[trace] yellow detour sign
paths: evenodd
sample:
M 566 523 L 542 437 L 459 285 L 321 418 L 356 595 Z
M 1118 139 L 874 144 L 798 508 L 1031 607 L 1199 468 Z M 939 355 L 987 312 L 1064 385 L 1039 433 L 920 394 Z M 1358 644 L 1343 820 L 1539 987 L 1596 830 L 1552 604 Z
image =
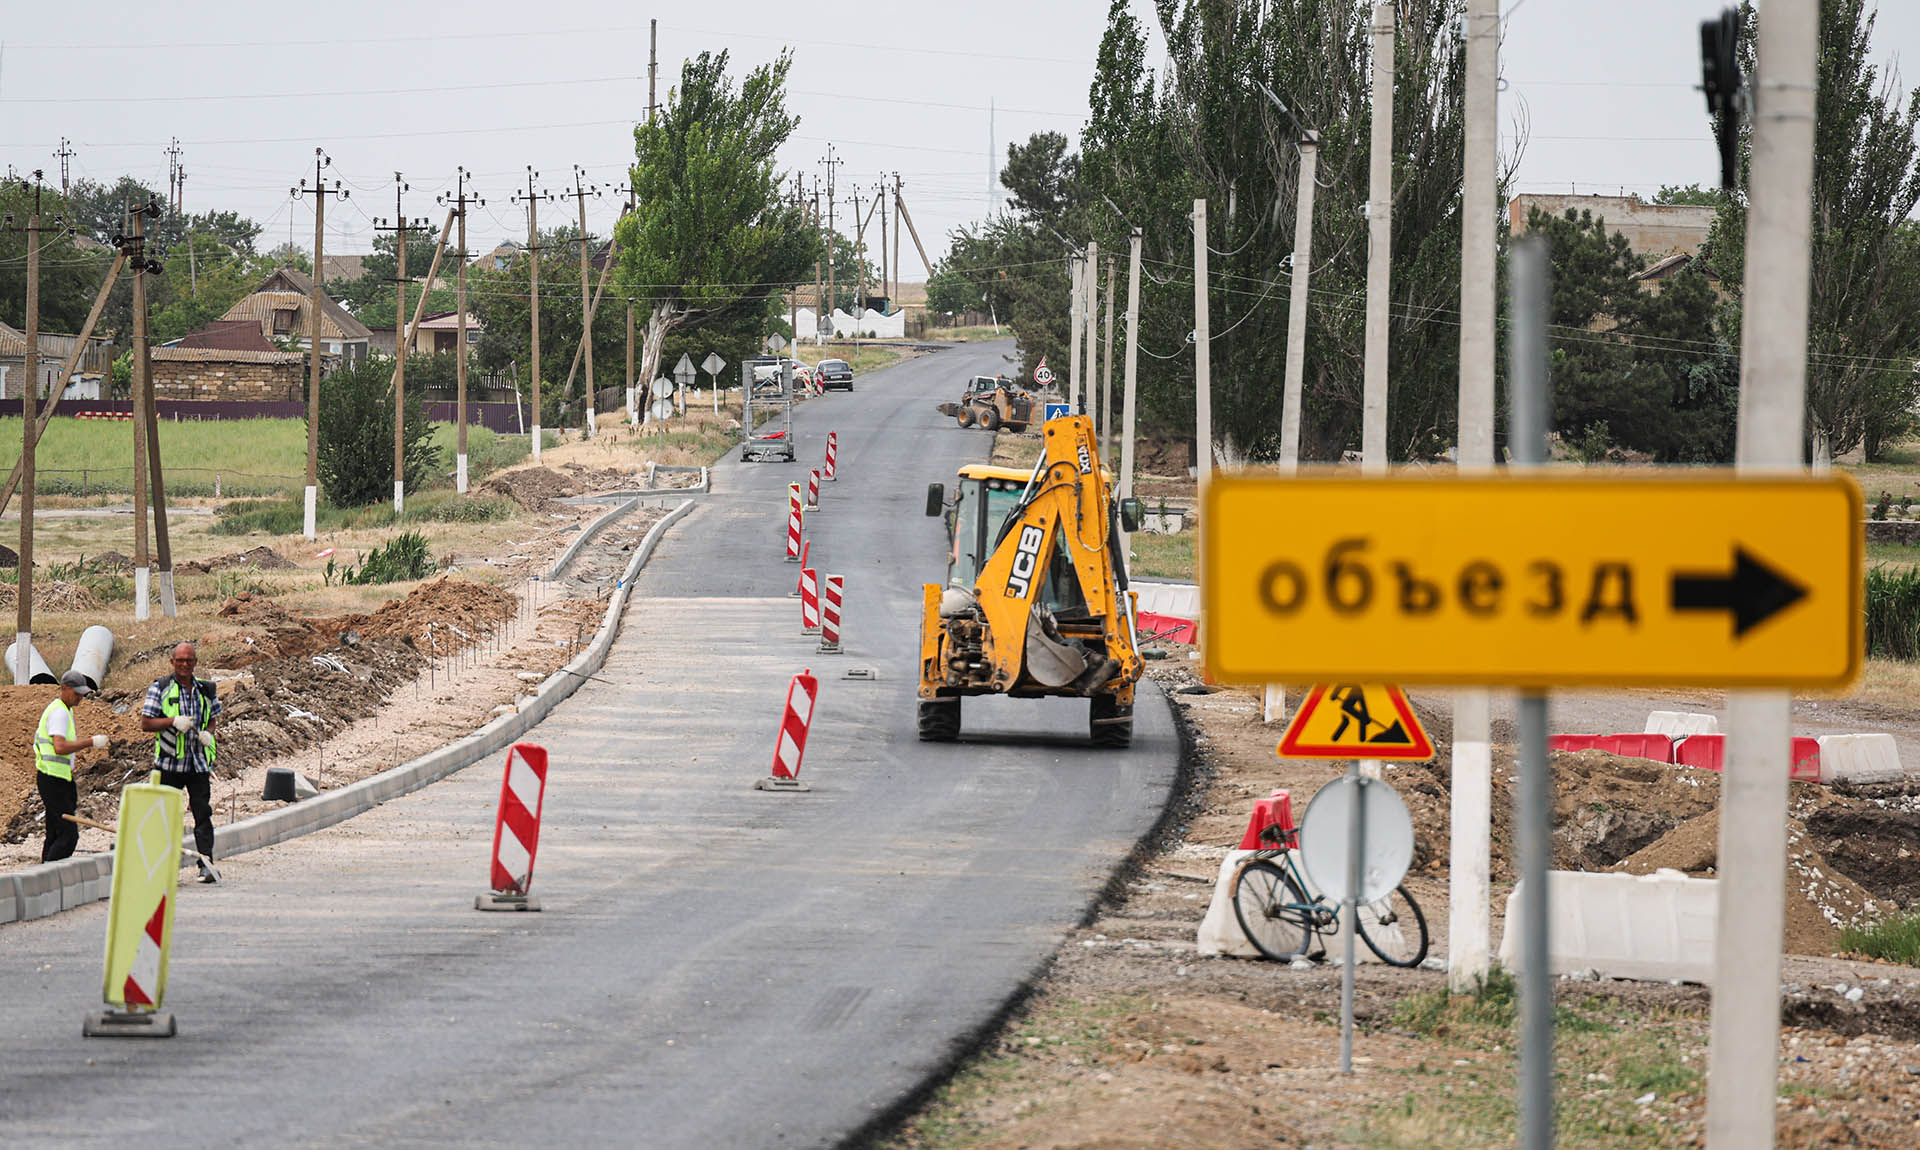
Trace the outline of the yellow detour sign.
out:
M 1278 755 L 1291 758 L 1382 759 L 1423 761 L 1433 758 L 1434 748 L 1403 692 L 1396 686 L 1373 684 L 1315 685 L 1296 713 L 1277 748 Z
M 1223 477 L 1209 485 L 1204 514 L 1202 645 L 1209 673 L 1225 681 L 1451 683 L 1522 686 L 1603 685 L 1845 686 L 1859 674 L 1863 656 L 1864 507 L 1858 487 L 1846 476 L 1736 479 L 1730 471 L 1630 477 L 1284 478 Z
M 163 1001 L 182 843 L 184 794 L 178 789 L 154 782 L 123 787 L 112 872 L 103 997 L 108 1004 L 128 1010 L 157 1009 Z

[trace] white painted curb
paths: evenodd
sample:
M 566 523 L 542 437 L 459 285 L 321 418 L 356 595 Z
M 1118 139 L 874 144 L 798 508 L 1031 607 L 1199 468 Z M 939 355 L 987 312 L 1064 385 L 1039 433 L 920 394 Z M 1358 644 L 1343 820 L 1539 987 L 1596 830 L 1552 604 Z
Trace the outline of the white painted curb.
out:
M 497 752 L 521 738 L 602 666 L 618 631 L 634 578 L 650 557 L 667 528 L 690 512 L 695 501 L 685 500 L 653 526 L 635 552 L 616 587 L 596 635 L 572 661 L 542 682 L 531 700 L 521 704 L 517 712 L 503 714 L 467 736 L 409 762 L 312 799 L 215 829 L 215 858 L 224 858 L 269 846 L 339 823 L 385 802 L 424 787 Z M 84 855 L 0 875 L 0 923 L 40 918 L 108 897 L 112 860 L 110 852 Z

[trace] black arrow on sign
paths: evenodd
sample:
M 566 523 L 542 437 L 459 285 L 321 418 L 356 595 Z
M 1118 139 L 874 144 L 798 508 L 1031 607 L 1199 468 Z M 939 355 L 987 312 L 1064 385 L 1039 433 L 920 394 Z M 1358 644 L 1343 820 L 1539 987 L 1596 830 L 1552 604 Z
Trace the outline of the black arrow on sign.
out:
M 1675 573 L 1671 580 L 1671 605 L 1674 610 L 1725 610 L 1730 612 L 1736 638 L 1805 597 L 1808 589 L 1778 572 L 1736 545 L 1734 549 L 1734 565 L 1732 573 Z

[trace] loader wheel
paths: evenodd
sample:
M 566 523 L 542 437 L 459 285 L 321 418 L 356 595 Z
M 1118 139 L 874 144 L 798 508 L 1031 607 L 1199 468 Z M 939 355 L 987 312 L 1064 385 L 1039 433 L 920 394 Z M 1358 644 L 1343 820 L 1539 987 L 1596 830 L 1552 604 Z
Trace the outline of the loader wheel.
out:
M 976 419 L 974 410 L 969 407 L 962 407 L 956 417 L 959 427 L 966 428 L 974 426 Z
M 997 409 L 989 407 L 982 410 L 980 414 L 979 421 L 982 428 L 990 432 L 997 431 L 1001 424 L 1000 414 Z
M 917 726 L 919 741 L 943 742 L 956 740 L 961 724 L 961 700 L 956 697 L 951 699 L 921 700 L 918 704 Z
M 1096 747 L 1116 749 L 1124 749 L 1130 746 L 1133 726 L 1133 712 L 1131 707 L 1121 707 L 1112 695 L 1093 695 L 1091 699 L 1089 726 L 1091 742 Z

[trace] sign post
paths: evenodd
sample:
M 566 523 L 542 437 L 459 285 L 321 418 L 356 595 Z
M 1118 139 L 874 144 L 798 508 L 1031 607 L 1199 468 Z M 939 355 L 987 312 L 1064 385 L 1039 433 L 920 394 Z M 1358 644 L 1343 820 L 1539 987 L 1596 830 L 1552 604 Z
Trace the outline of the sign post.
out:
M 719 412 L 719 386 L 717 380 L 718 374 L 726 367 L 726 361 L 716 353 L 710 352 L 700 366 L 701 370 L 709 374 L 712 393 L 713 411 L 716 416 Z

